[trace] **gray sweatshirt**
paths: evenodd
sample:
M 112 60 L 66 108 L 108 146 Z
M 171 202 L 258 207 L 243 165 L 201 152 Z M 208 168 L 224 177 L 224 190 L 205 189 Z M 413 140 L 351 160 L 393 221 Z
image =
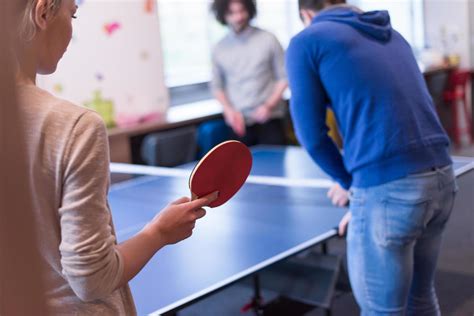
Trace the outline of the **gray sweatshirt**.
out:
M 287 81 L 284 62 L 284 51 L 277 39 L 272 33 L 250 26 L 238 34 L 232 31 L 219 42 L 214 49 L 212 58 L 213 72 L 211 87 L 214 92 L 220 90 L 225 92 L 234 109 L 242 113 L 248 126 L 255 123 L 251 116 L 252 112 L 268 99 L 272 93 L 276 82 Z M 285 105 L 282 99 L 272 112 L 271 118 L 282 118 L 285 113 Z

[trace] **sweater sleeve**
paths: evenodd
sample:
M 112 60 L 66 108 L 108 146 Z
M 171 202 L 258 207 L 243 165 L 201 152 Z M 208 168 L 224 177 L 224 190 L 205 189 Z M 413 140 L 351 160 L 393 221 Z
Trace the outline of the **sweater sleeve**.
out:
M 64 274 L 73 290 L 82 301 L 91 301 L 103 298 L 113 292 L 119 284 L 123 271 L 123 265 L 121 257 L 115 247 L 116 241 L 113 231 L 110 211 L 107 202 L 107 196 L 109 184 L 109 157 L 107 135 L 103 120 L 94 112 L 88 111 L 79 117 L 69 137 L 63 158 L 63 179 L 62 204 L 59 211 L 61 238 L 60 248 L 61 262 Z
M 278 40 L 275 36 L 271 35 L 271 44 L 272 50 L 271 48 L 272 58 L 272 67 L 275 78 L 277 81 L 281 81 L 286 82 L 287 80 L 287 76 L 285 66 L 285 53 L 281 45 Z
M 211 62 L 212 64 L 212 76 L 210 84 L 211 92 L 215 92 L 219 90 L 224 90 L 225 86 L 225 77 L 224 72 L 220 65 L 218 61 L 217 52 L 217 48 L 213 50 Z
M 315 162 L 331 177 L 343 187 L 347 190 L 350 186 L 352 180 L 351 176 L 345 168 L 342 157 L 337 147 L 328 135 L 328 128 L 325 121 L 326 115 L 326 94 L 320 79 L 318 68 L 313 57 L 310 53 L 304 42 L 299 38 L 294 38 L 289 45 L 287 52 L 287 70 L 291 92 L 290 109 L 292 119 L 298 139 L 302 145 L 307 151 Z

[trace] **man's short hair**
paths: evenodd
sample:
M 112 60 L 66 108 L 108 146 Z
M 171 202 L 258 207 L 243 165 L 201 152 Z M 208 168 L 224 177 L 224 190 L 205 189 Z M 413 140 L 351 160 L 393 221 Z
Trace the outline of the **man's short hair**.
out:
M 326 5 L 332 5 L 346 3 L 346 1 L 344 0 L 298 0 L 299 8 L 299 10 L 305 9 L 307 10 L 311 10 L 317 12 L 322 10 L 325 6 Z
M 218 22 L 219 22 L 223 25 L 227 25 L 225 17 L 229 10 L 229 6 L 231 2 L 240 2 L 245 8 L 249 15 L 249 20 L 253 19 L 256 16 L 257 12 L 255 0 L 214 0 L 211 8 Z

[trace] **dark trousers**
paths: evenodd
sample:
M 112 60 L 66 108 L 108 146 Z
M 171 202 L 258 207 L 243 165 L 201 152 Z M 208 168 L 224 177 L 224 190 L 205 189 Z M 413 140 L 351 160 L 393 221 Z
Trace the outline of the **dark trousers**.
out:
M 216 145 L 224 141 L 231 139 L 239 140 L 248 146 L 251 146 L 259 144 L 278 145 L 286 145 L 286 141 L 285 126 L 284 119 L 273 119 L 263 124 L 255 124 L 247 127 L 245 136 L 241 138 L 236 135 L 229 126 L 228 127 L 223 119 L 219 119 L 202 123 L 198 129 L 197 138 L 199 151 L 198 155 L 200 158 Z
M 238 140 L 242 142 L 248 146 L 252 146 L 260 144 L 275 145 L 285 145 L 286 143 L 284 120 L 277 118 L 268 121 L 262 124 L 256 124 L 246 127 L 246 133 L 244 137 L 239 137 L 232 132 L 231 130 L 232 138 Z

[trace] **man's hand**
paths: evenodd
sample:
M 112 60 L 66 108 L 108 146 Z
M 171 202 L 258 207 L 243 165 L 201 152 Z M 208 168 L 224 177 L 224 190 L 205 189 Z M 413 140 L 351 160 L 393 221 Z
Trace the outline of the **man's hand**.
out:
M 351 218 L 351 212 L 347 212 L 341 220 L 338 226 L 338 232 L 339 236 L 344 236 L 347 230 L 347 228 Z
M 349 192 L 343 188 L 337 183 L 335 183 L 329 190 L 327 194 L 328 198 L 331 199 L 332 203 L 337 206 L 342 207 L 347 205 L 349 201 Z
M 267 105 L 263 104 L 259 106 L 258 106 L 254 112 L 252 114 L 252 118 L 258 123 L 262 124 L 268 121 L 270 117 L 271 113 L 271 110 Z
M 232 129 L 237 136 L 241 137 L 245 136 L 246 131 L 245 120 L 242 113 L 238 111 L 236 111 L 232 109 L 228 109 L 224 110 L 224 117 L 226 122 Z

